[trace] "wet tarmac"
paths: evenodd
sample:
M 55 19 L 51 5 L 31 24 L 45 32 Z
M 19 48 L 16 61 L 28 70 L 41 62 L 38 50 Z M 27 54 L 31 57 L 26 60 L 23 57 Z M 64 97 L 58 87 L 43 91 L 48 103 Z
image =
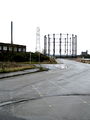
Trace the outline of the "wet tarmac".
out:
M 51 69 L 52 70 L 37 73 L 33 74 L 29 74 L 21 76 L 18 76 L 10 78 L 4 78 L 6 79 L 0 81 L 0 120 L 10 120 L 8 119 L 15 120 L 65 120 L 89 120 L 90 118 L 90 65 L 69 60 L 63 60 L 57 59 L 58 63 L 64 63 L 61 65 L 62 64 L 50 65 L 46 65 L 47 67 Z M 63 66 L 65 67 L 60 67 Z

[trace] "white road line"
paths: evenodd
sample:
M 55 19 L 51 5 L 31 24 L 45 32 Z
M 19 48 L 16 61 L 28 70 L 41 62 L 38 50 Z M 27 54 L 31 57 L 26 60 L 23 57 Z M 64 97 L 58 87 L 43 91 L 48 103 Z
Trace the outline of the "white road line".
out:
M 50 109 L 52 106 L 53 105 L 49 105 Z
M 50 81 L 53 85 L 62 89 L 63 89 L 67 90 L 63 87 L 58 85 L 54 82 Z
M 89 103 L 81 98 L 79 99 L 84 103 L 88 104 Z
M 41 98 L 43 96 L 39 90 L 37 90 L 39 89 L 34 86 L 36 85 L 32 85 L 32 88 L 37 91 L 37 92 L 40 96 Z

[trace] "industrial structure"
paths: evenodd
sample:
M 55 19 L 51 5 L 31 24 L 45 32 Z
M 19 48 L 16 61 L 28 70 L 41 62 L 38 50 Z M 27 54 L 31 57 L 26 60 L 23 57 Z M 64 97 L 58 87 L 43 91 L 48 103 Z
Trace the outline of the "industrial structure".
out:
M 11 21 L 11 43 L 4 43 L 0 42 L 0 53 L 5 52 L 26 52 L 26 46 L 24 45 L 13 44 L 13 21 Z
M 36 52 L 40 52 L 40 28 L 38 26 L 36 29 Z
M 86 52 L 81 52 L 81 56 L 83 56 L 84 57 L 89 55 L 88 52 L 88 50 L 84 51 Z
M 13 44 L 13 21 L 11 21 L 11 44 Z
M 54 56 L 65 57 L 76 57 L 77 55 L 77 35 L 71 34 L 65 34 L 59 33 L 61 34 L 49 34 L 44 36 L 44 54 L 46 55 L 56 57 Z

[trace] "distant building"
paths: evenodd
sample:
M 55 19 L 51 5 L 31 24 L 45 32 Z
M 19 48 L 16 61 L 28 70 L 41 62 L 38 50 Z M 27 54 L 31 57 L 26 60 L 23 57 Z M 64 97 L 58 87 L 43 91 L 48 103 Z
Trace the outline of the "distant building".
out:
M 0 43 L 0 52 L 13 52 L 11 51 L 16 52 L 26 52 L 26 46 L 24 45 L 13 44 L 5 43 Z
M 83 56 L 87 56 L 88 55 L 88 51 L 86 50 L 85 52 L 81 52 L 82 57 Z

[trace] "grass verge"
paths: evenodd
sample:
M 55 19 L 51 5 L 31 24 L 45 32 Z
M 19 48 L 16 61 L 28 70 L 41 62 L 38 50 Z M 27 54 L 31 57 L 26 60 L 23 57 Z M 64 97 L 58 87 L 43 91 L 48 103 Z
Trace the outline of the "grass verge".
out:
M 20 71 L 28 69 L 33 69 L 38 68 L 34 65 L 29 65 L 31 64 L 28 65 L 16 63 L 6 62 L 2 63 L 0 63 L 0 73 L 4 73 L 13 72 Z
M 38 72 L 45 71 L 49 70 L 46 68 L 40 67 L 42 66 L 38 67 L 32 64 L 28 63 L 22 63 L 8 62 L 3 62 L 1 63 L 0 64 L 0 73 L 7 73 L 12 72 L 21 71 L 29 69 L 33 69 L 38 68 L 39 69 Z

